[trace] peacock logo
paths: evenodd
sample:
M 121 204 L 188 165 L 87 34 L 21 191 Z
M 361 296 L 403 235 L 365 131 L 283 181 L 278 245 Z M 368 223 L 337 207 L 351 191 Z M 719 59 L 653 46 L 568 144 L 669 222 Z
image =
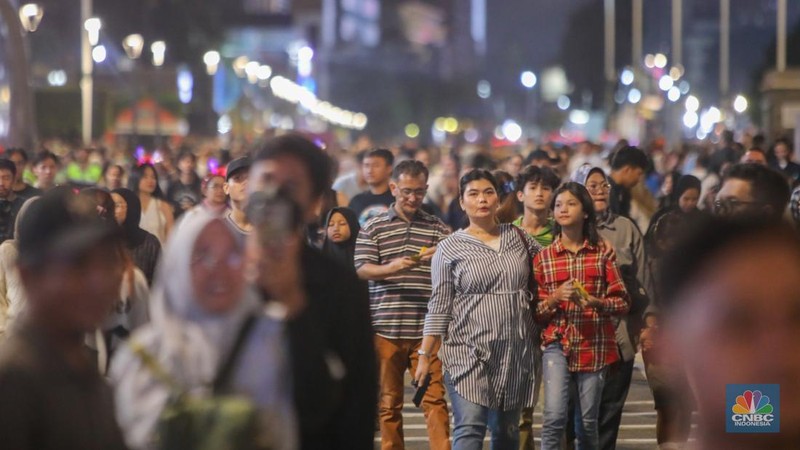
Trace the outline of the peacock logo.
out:
M 752 390 L 746 390 L 743 394 L 736 397 L 736 404 L 733 405 L 732 409 L 732 413 L 741 415 L 760 414 L 765 415 L 773 413 L 773 407 L 770 403 L 770 398 L 762 393 L 760 390 L 750 391 Z

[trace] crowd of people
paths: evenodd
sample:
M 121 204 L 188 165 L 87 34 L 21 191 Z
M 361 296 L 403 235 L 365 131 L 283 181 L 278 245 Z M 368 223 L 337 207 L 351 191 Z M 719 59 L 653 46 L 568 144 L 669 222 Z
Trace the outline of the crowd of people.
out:
M 378 148 L 363 138 L 351 149 L 324 148 L 298 132 L 272 137 L 239 154 L 182 151 L 134 152 L 116 158 L 82 147 L 60 156 L 46 150 L 30 155 L 21 148 L 6 149 L 0 160 L 0 447 L 12 449 L 164 449 L 168 448 L 373 449 L 377 426 L 382 450 L 404 449 L 403 416 L 405 377 L 410 374 L 418 391 L 432 449 L 481 450 L 488 430 L 493 450 L 532 449 L 540 426 L 540 449 L 614 449 L 639 350 L 657 413 L 658 448 L 793 448 L 800 440 L 800 406 L 781 401 L 779 434 L 730 434 L 725 431 L 726 384 L 779 384 L 783 400 L 798 398 L 800 315 L 800 236 L 800 170 L 788 141 L 778 140 L 768 149 L 762 137 L 743 136 L 740 143 L 726 130 L 715 145 L 694 142 L 668 152 L 657 143 L 640 148 L 623 141 L 608 147 L 588 141 L 571 147 L 545 143 L 514 148 L 483 148 L 471 146 Z M 541 423 L 534 427 L 534 408 L 542 403 Z

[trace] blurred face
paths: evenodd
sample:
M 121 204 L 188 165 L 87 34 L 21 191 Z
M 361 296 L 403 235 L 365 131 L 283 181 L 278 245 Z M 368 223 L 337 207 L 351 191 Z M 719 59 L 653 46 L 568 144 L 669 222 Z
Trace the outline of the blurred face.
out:
M 462 208 L 471 221 L 477 219 L 494 218 L 499 204 L 499 199 L 498 194 L 491 182 L 485 179 L 473 180 L 465 186 L 460 202 Z
M 15 182 L 19 182 L 23 179 L 25 168 L 26 170 L 27 163 L 21 155 L 17 153 L 13 153 L 9 158 L 16 166 L 16 171 Z
M 699 199 L 700 194 L 699 190 L 692 188 L 693 189 L 688 189 L 683 193 L 679 199 L 679 208 L 685 213 L 687 213 L 696 210 Z
M 668 195 L 672 193 L 674 187 L 673 184 L 673 177 L 668 175 L 669 176 L 666 176 L 662 184 L 662 188 L 661 189 L 662 193 Z
M 763 152 L 757 151 L 747 151 L 742 157 L 740 163 L 750 163 L 762 165 L 766 166 L 767 162 L 766 157 Z
M 753 241 L 741 241 L 725 250 L 708 263 L 693 283 L 683 289 L 681 306 L 669 319 L 670 348 L 678 349 L 673 356 L 682 360 L 700 408 L 701 417 L 710 432 L 725 436 L 725 411 L 730 411 L 730 405 L 725 406 L 725 384 L 752 384 L 764 383 L 779 384 L 781 399 L 800 399 L 800 360 L 797 356 L 800 351 L 800 283 L 796 275 L 800 269 L 800 252 L 776 238 L 761 237 Z M 780 403 L 781 435 L 751 434 L 735 434 L 736 442 L 742 444 L 741 448 L 791 448 L 800 437 L 800 404 L 794 400 Z M 744 439 L 794 437 L 794 444 L 790 446 L 761 444 L 746 446 Z
M 81 164 L 85 164 L 88 160 L 89 156 L 89 152 L 85 149 L 78 149 L 75 153 L 75 161 Z
M 749 181 L 733 178 L 725 180 L 717 195 L 714 210 L 715 214 L 726 216 L 734 216 L 750 214 L 756 212 L 758 208 L 753 195 L 751 185 Z
M 248 190 L 248 184 L 249 172 L 246 170 L 241 170 L 232 175 L 224 185 L 224 191 L 230 198 L 232 203 L 242 204 L 247 200 Z
M 390 183 L 390 188 L 395 199 L 396 207 L 401 210 L 406 217 L 412 217 L 419 209 L 427 192 L 427 180 L 424 175 L 412 176 L 405 174 L 401 174 L 398 180 Z
M 249 193 L 265 189 L 270 186 L 279 186 L 285 188 L 304 213 L 306 221 L 314 220 L 316 207 L 321 198 L 313 195 L 313 187 L 310 173 L 304 164 L 297 158 L 285 155 L 281 155 L 273 159 L 254 163 L 251 168 L 248 184 Z
M 221 314 L 231 310 L 241 298 L 244 287 L 244 279 L 242 267 L 243 256 L 241 250 L 237 246 L 234 238 L 223 223 L 219 221 L 213 221 L 200 233 L 192 251 L 191 266 L 191 275 L 195 296 L 201 308 L 212 314 Z
M 337 213 L 332 214 L 331 218 L 327 226 L 327 236 L 333 243 L 340 243 L 349 240 L 351 236 L 351 232 L 349 224 L 345 218 L 341 213 L 335 212 Z
M 555 220 L 562 228 L 575 227 L 582 227 L 586 216 L 583 210 L 580 200 L 568 191 L 564 191 L 557 196 L 555 200 L 554 209 Z
M 35 269 L 22 269 L 20 273 L 33 309 L 36 314 L 49 317 L 63 330 L 69 332 L 93 332 L 107 318 L 119 296 L 119 291 L 123 274 L 123 264 L 119 252 L 113 245 L 102 244 L 95 246 L 82 256 L 68 261 L 53 259 L 43 266 Z
M 524 204 L 525 209 L 537 212 L 545 211 L 549 210 L 552 201 L 553 189 L 543 183 L 537 181 L 527 182 L 526 184 L 521 192 L 517 192 L 517 199 Z
M 774 149 L 776 158 L 782 161 L 788 161 L 790 158 L 790 152 L 788 146 L 782 143 L 778 143 Z
M 105 179 L 106 185 L 108 189 L 117 189 L 122 187 L 122 174 L 120 168 L 116 166 L 111 166 L 106 172 Z
M 426 167 L 430 167 L 430 156 L 429 152 L 425 151 L 417 151 L 415 154 L 415 160 L 416 160 L 423 163 Z
M 124 223 L 127 213 L 127 203 L 124 198 L 120 195 L 116 193 L 110 193 L 115 206 L 114 214 L 115 220 L 120 226 Z
M 0 198 L 7 199 L 13 192 L 12 188 L 15 180 L 14 174 L 9 170 L 0 170 Z
M 603 213 L 608 209 L 609 203 L 609 196 L 610 186 L 606 179 L 601 173 L 594 172 L 588 177 L 585 185 L 590 194 L 593 201 L 594 208 L 597 213 Z
M 144 171 L 138 187 L 140 192 L 143 192 L 148 194 L 152 194 L 156 191 L 157 185 L 157 180 L 156 175 L 154 171 L 151 167 L 146 167 Z
M 642 168 L 630 166 L 626 166 L 620 170 L 620 184 L 624 187 L 629 189 L 632 188 L 638 184 L 644 174 L 644 170 Z
M 391 165 L 388 164 L 384 158 L 378 157 L 366 157 L 363 162 L 362 167 L 364 178 L 366 182 L 369 186 L 378 186 L 387 182 L 391 175 Z
M 514 155 L 506 162 L 505 167 L 505 171 L 512 175 L 514 178 L 518 175 L 522 168 L 523 161 L 522 157 L 518 155 Z
M 178 162 L 178 168 L 181 173 L 186 174 L 190 173 L 190 172 L 194 171 L 195 165 L 195 160 L 191 157 L 182 157 Z
M 54 160 L 48 158 L 42 161 L 34 167 L 34 172 L 36 176 L 39 187 L 45 188 L 49 188 L 53 186 L 55 177 L 57 173 L 57 166 Z
M 210 179 L 206 185 L 204 196 L 206 200 L 213 204 L 220 205 L 225 204 L 227 199 L 224 189 L 225 179 L 220 176 L 215 176 Z

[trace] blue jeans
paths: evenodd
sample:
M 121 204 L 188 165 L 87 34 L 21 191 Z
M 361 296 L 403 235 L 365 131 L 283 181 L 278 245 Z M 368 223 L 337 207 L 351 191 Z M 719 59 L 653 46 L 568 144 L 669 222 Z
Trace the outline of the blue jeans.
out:
M 567 361 L 560 344 L 550 344 L 543 351 L 544 406 L 541 450 L 560 450 L 568 415 L 569 387 L 571 379 L 576 384 L 578 397 L 576 404 L 576 415 L 582 420 L 576 420 L 577 450 L 592 450 L 599 449 L 598 418 L 605 376 L 605 368 L 595 372 L 569 372 Z
M 444 382 L 450 398 L 454 419 L 454 426 L 452 436 L 452 450 L 483 450 L 483 441 L 488 427 L 491 433 L 491 450 L 518 450 L 519 444 L 519 428 L 520 408 L 509 411 L 499 411 L 470 402 L 459 395 L 456 391 L 448 373 L 444 371 Z

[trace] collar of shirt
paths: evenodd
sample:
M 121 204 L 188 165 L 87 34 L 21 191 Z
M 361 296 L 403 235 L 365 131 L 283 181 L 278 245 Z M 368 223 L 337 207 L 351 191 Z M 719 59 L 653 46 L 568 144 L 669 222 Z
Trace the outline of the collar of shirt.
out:
M 387 212 L 388 220 L 392 221 L 396 219 L 398 220 L 407 221 L 399 215 L 395 207 L 396 203 L 391 203 Z M 410 218 L 409 223 L 417 222 L 424 218 L 422 209 L 418 209 L 412 217 Z
M 562 241 L 560 236 L 556 238 L 552 245 L 553 245 L 554 250 L 557 254 L 561 254 L 569 251 L 563 246 Z M 598 248 L 597 246 L 590 243 L 588 239 L 584 239 L 584 241 L 581 247 L 577 253 L 579 253 L 584 250 L 594 250 Z
M 604 229 L 608 229 L 615 232 L 616 228 L 613 225 L 616 219 L 617 215 L 613 213 L 610 209 L 606 209 L 606 211 L 602 214 L 597 216 L 597 224 L 598 228 Z

